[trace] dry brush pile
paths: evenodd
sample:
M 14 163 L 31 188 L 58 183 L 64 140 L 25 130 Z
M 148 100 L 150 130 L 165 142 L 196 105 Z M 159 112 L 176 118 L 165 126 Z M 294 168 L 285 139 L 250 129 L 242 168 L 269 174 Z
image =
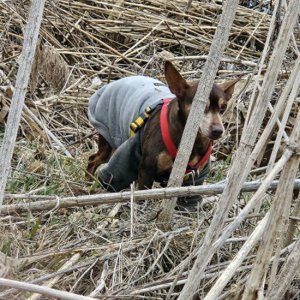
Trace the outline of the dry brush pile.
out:
M 158 229 L 155 220 L 160 207 L 160 200 L 150 199 L 136 203 L 129 201 L 130 195 L 120 203 L 112 201 L 76 205 L 76 197 L 71 207 L 63 204 L 66 196 L 76 196 L 79 190 L 89 191 L 91 185 L 83 179 L 88 155 L 95 151 L 94 129 L 89 124 L 86 111 L 89 97 L 104 83 L 130 75 L 142 74 L 163 79 L 163 61 L 167 59 L 174 62 L 187 79 L 198 78 L 205 62 L 222 9 L 221 1 L 123 1 L 79 1 L 46 1 L 39 40 L 17 140 L 4 205 L 1 209 L 1 236 L 0 247 L 1 277 L 24 281 L 101 299 L 166 299 L 170 290 L 170 299 L 177 298 L 186 280 L 204 236 L 208 234 L 219 196 L 204 197 L 203 205 L 196 212 L 174 211 L 172 231 L 164 232 Z M 279 291 L 289 300 L 300 296 L 299 273 L 295 270 L 291 279 L 288 271 L 300 265 L 296 251 L 299 247 L 299 200 L 290 200 L 291 189 L 298 170 L 299 133 L 294 131 L 294 137 L 290 138 L 293 128 L 299 127 L 299 102 L 297 86 L 299 82 L 299 28 L 295 28 L 274 82 L 269 105 L 258 133 L 269 131 L 265 139 L 260 141 L 252 157 L 256 163 L 249 174 L 243 175 L 249 180 L 279 178 L 278 173 L 282 168 L 287 181 L 278 184 L 282 187 L 275 193 L 262 189 L 257 192 L 238 193 L 238 199 L 224 219 L 224 228 L 232 228 L 231 233 L 210 248 L 215 250 L 205 266 L 197 293 L 201 299 L 240 299 L 246 285 L 245 299 L 252 299 L 251 283 L 258 281 L 253 290 L 258 287 L 270 297 Z M 233 155 L 240 144 L 242 129 L 250 124 L 247 110 L 256 111 L 262 87 L 271 85 L 265 75 L 269 72 L 271 58 L 287 9 L 283 1 L 281 8 L 276 11 L 276 1 L 240 1 L 227 45 L 221 60 L 217 81 L 242 76 L 235 93 L 234 98 L 225 115 L 226 131 L 221 141 L 213 147 L 215 161 L 207 184 L 225 180 Z M 3 135 L 16 78 L 26 23 L 31 1 L 14 0 L 0 2 L 0 142 Z M 0 299 L 39 299 L 39 295 L 3 288 L 0 292 Z M 279 223 L 284 219 L 283 226 L 273 228 L 274 223 L 266 225 L 268 213 Z M 260 262 L 266 266 L 259 274 L 252 271 Z M 265 226 L 269 226 L 271 242 L 263 234 Z M 239 217 L 250 202 L 252 206 L 244 217 Z M 268 254 L 262 244 L 257 242 L 263 237 L 269 250 Z M 261 61 L 264 46 L 268 45 L 265 60 Z M 220 276 L 224 270 L 227 275 L 223 282 Z M 282 123 L 282 133 L 278 135 L 278 126 Z M 274 30 L 268 38 L 270 23 Z M 26 202 L 34 202 L 38 205 L 27 206 Z M 244 161 L 241 165 L 247 169 L 249 164 Z M 259 86 L 259 90 L 253 97 L 253 90 Z M 281 99 L 285 93 L 291 100 Z M 274 164 L 280 158 L 281 165 Z M 279 114 L 274 119 L 274 111 Z

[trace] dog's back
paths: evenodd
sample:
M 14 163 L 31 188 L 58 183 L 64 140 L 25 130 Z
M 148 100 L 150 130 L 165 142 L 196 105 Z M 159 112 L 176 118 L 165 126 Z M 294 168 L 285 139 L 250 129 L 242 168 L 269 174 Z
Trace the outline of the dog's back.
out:
M 173 98 L 175 97 L 170 91 L 168 87 L 160 81 L 149 77 L 141 76 L 132 76 L 111 83 L 103 87 L 99 90 L 90 98 L 88 114 L 92 124 L 114 149 L 118 148 L 121 144 L 129 138 L 130 128 L 130 123 L 134 120 L 144 111 L 147 106 L 155 107 L 164 98 Z

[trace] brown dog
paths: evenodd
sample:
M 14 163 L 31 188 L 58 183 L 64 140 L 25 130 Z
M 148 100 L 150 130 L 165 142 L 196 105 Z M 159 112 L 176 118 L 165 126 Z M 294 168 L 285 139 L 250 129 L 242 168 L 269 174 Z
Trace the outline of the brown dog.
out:
M 158 181 L 164 184 L 170 175 L 176 153 L 192 103 L 199 81 L 187 82 L 174 67 L 171 62 L 165 61 L 165 76 L 169 90 L 164 86 L 158 93 L 158 97 L 165 92 L 167 98 L 173 98 L 162 106 L 163 99 L 159 99 L 159 103 L 154 108 L 142 129 L 138 131 L 138 137 L 132 138 L 129 134 L 129 124 L 125 122 L 125 128 L 128 124 L 128 134 L 123 129 L 125 137 L 121 141 L 114 139 L 116 133 L 111 133 L 107 127 L 114 126 L 119 133 L 123 131 L 117 127 L 123 122 L 118 119 L 119 111 L 113 124 L 109 116 L 109 109 L 115 109 L 118 104 L 122 105 L 121 112 L 134 102 L 139 94 L 139 89 L 146 89 L 150 84 L 154 86 L 147 95 L 148 99 L 164 84 L 149 78 L 140 76 L 132 77 L 127 81 L 123 79 L 109 85 L 105 91 L 100 90 L 90 99 L 89 112 L 90 120 L 99 132 L 98 152 L 90 156 L 86 174 L 89 180 L 100 165 L 107 162 L 115 166 L 110 168 L 112 175 L 109 180 L 101 178 L 101 170 L 99 177 L 100 181 L 109 188 L 111 182 L 114 181 L 111 190 L 118 190 L 128 187 L 133 180 L 138 180 L 139 189 L 151 188 L 154 181 Z M 190 158 L 189 172 L 200 174 L 206 168 L 205 176 L 209 169 L 209 155 L 211 151 L 212 141 L 221 137 L 224 130 L 221 117 L 227 106 L 227 102 L 232 96 L 237 79 L 220 84 L 214 84 L 205 110 L 203 126 L 198 132 Z M 112 174 L 121 167 L 124 162 L 126 166 L 122 176 L 127 179 L 123 182 L 120 174 Z M 115 154 L 111 157 L 113 150 L 117 152 L 123 152 L 118 158 L 114 158 Z M 97 111 L 103 113 L 104 117 L 98 117 L 99 122 L 95 121 L 98 115 Z M 104 108 L 104 104 L 99 101 L 103 98 L 108 108 Z M 200 181 L 194 180 L 198 184 L 203 184 L 203 175 Z M 129 147 L 124 146 L 125 143 L 131 143 Z M 130 122 L 134 121 L 137 115 L 133 118 L 131 117 Z M 144 82 L 139 85 L 140 80 Z M 194 184 L 190 182 L 185 185 Z M 134 85 L 134 90 L 130 87 Z M 122 181 L 122 185 L 117 183 Z M 172 153 L 172 147 L 175 152 Z M 119 96 L 120 100 L 116 100 Z

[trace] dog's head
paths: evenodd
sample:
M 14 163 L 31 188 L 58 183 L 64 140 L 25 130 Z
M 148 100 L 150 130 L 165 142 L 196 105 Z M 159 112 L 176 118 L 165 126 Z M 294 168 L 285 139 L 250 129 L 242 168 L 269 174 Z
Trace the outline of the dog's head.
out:
M 204 121 L 200 129 L 202 134 L 212 140 L 216 140 L 222 136 L 224 129 L 221 117 L 227 107 L 227 103 L 232 96 L 235 84 L 240 78 L 234 80 L 225 82 L 221 84 L 214 84 L 210 94 L 209 99 L 207 99 L 207 103 L 204 114 Z M 172 93 L 175 94 L 178 100 L 178 105 L 179 113 L 184 121 L 185 122 L 188 116 L 191 106 L 194 97 L 198 86 L 199 81 L 187 82 L 176 69 L 171 62 L 167 61 L 165 63 L 165 78 Z

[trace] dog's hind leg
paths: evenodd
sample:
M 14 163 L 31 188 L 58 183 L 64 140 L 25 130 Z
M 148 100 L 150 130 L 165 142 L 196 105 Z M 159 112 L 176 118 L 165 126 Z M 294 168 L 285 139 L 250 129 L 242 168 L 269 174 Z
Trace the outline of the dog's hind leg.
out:
M 88 164 L 85 175 L 86 180 L 91 181 L 97 168 L 102 164 L 107 162 L 109 159 L 112 153 L 112 148 L 103 136 L 99 134 L 98 137 L 98 152 L 94 154 L 89 157 Z

